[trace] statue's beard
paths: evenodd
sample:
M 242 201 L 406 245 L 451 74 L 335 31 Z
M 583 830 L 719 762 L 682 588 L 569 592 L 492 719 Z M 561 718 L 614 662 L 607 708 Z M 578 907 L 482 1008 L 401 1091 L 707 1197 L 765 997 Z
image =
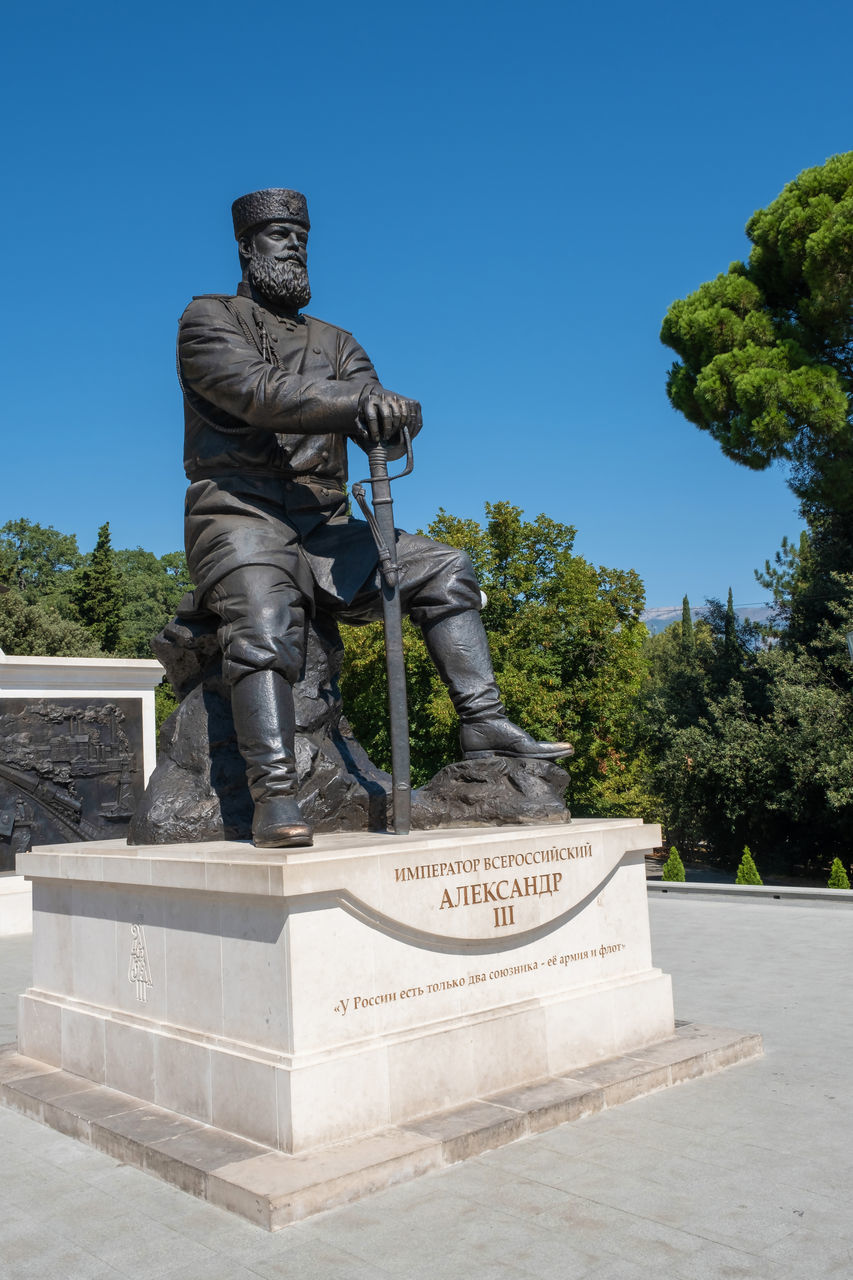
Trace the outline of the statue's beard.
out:
M 294 311 L 307 305 L 311 297 L 307 269 L 298 258 L 282 258 L 259 254 L 253 250 L 249 256 L 248 269 L 250 284 L 268 301 Z

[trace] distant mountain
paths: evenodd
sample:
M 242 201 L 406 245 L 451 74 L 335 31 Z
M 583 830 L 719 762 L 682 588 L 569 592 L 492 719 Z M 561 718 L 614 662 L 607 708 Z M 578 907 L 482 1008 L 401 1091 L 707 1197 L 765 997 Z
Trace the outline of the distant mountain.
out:
M 641 617 L 649 632 L 654 635 L 664 630 L 675 621 L 680 621 L 682 616 L 682 606 L 675 607 L 656 607 L 645 610 Z M 769 620 L 773 607 L 766 605 L 749 605 L 734 608 L 739 619 L 747 619 L 759 623 L 765 623 Z M 691 607 L 691 616 L 695 622 L 707 614 L 707 607 Z

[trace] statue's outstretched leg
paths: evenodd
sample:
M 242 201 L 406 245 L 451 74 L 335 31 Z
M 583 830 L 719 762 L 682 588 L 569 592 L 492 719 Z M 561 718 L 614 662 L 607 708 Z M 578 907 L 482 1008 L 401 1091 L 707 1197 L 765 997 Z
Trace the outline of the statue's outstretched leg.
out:
M 471 609 L 423 623 L 422 628 L 428 650 L 449 693 L 460 720 L 460 742 L 465 758 L 495 755 L 545 760 L 554 760 L 571 755 L 573 751 L 571 744 L 538 742 L 508 719 L 495 680 L 487 638 L 479 612 L 475 609 Z
M 429 653 L 447 687 L 460 720 L 460 743 L 465 758 L 497 755 L 529 759 L 554 760 L 573 755 L 571 743 L 541 743 L 508 719 L 496 683 L 486 634 L 480 617 L 481 593 L 470 557 L 461 549 L 421 536 L 398 531 L 397 548 L 403 607 L 423 633 Z M 354 603 L 357 620 L 369 620 L 372 600 L 366 598 L 361 608 L 358 598 Z

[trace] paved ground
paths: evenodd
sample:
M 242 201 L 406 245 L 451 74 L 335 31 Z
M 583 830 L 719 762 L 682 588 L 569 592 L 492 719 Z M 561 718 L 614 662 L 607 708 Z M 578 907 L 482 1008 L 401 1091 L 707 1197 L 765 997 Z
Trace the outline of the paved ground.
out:
M 766 1058 L 617 1108 L 301 1223 L 273 1236 L 34 1123 L 0 1108 L 0 1158 L 3 1204 L 0 1214 L 0 1277 L 4 1280 L 150 1280 L 252 1280 L 281 1277 L 305 1280 L 622 1280 L 849 1279 L 853 1274 L 853 1217 L 848 1206 L 853 1160 L 853 1092 L 850 1088 L 853 1030 L 849 974 L 853 909 L 665 899 L 650 902 L 656 962 L 674 975 L 677 1017 L 764 1033 Z M 29 939 L 0 939 L 0 1041 L 13 1027 L 12 995 L 28 981 Z

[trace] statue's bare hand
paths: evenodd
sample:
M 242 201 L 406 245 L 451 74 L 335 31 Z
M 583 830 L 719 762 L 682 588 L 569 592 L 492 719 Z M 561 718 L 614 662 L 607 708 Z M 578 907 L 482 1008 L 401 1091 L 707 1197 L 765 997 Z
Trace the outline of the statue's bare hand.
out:
M 421 407 L 417 401 L 402 396 L 383 388 L 372 388 L 363 394 L 359 405 L 358 422 L 366 433 L 366 442 L 377 443 L 387 441 L 400 432 L 401 427 L 407 427 L 413 436 L 422 426 Z

